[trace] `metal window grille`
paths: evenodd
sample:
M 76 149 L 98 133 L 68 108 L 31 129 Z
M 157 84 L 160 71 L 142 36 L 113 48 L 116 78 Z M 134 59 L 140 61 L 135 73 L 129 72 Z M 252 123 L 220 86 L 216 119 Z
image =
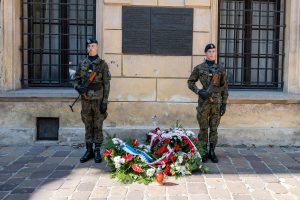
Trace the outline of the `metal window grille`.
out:
M 86 40 L 91 37 L 95 37 L 96 27 L 96 0 L 22 0 L 22 52 L 23 75 L 22 79 L 23 87 L 59 87 L 70 86 L 70 77 L 74 72 L 76 67 L 81 59 L 86 56 Z
M 229 84 L 230 88 L 247 89 L 277 89 L 281 90 L 283 87 L 283 66 L 284 48 L 285 0 L 219 0 L 219 39 L 218 60 L 225 65 L 227 72 Z

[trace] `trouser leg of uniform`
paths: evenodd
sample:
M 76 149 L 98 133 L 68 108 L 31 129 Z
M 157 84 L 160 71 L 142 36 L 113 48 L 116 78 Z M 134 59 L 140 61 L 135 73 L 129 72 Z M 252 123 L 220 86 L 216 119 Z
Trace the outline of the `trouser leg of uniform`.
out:
M 97 143 L 100 147 L 102 145 L 103 141 L 103 130 L 102 132 L 103 122 L 104 120 L 106 115 L 105 114 L 101 114 L 99 105 L 98 101 L 95 101 L 93 108 L 94 112 L 94 116 L 93 123 L 94 127 L 93 128 L 94 132 L 93 137 L 93 143 Z
M 89 101 L 81 100 L 82 104 L 81 117 L 83 122 L 85 126 L 85 142 L 88 143 L 93 143 L 93 117 L 92 106 L 90 102 Z
M 209 110 L 207 105 L 200 110 L 197 111 L 197 119 L 200 129 L 199 134 L 198 136 L 199 140 L 203 141 L 204 145 L 206 145 L 208 141 L 208 127 L 209 123 L 208 118 Z
M 209 122 L 210 130 L 209 141 L 215 145 L 217 144 L 218 140 L 218 132 L 217 130 L 220 123 L 220 105 L 218 104 L 212 104 L 211 110 L 211 114 Z

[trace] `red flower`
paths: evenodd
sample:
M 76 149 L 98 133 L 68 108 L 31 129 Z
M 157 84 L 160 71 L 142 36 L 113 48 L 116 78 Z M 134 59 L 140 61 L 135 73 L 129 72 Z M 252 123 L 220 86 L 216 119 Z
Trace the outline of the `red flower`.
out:
M 170 169 L 171 168 L 170 164 L 167 164 L 166 167 L 166 169 Z
M 165 141 L 163 142 L 169 143 L 172 141 L 168 138 L 167 138 L 163 140 Z
M 175 151 L 179 149 L 180 147 L 177 143 L 174 147 L 174 149 Z
M 143 170 L 141 166 L 137 164 L 132 164 L 132 169 L 136 172 L 140 173 L 144 171 Z
M 163 146 L 159 148 L 159 152 L 162 153 L 168 152 L 168 151 L 167 147 Z
M 170 170 L 171 167 L 170 164 L 167 164 L 165 169 L 164 170 L 164 174 L 169 175 L 171 175 Z
M 160 162 L 161 164 L 165 164 L 168 163 L 168 158 L 164 157 L 166 158 L 163 158 Z
M 112 149 L 106 149 L 103 154 L 105 156 L 110 156 L 112 153 Z
M 155 133 L 156 133 L 161 129 L 158 127 L 156 128 L 155 129 Z
M 132 142 L 131 142 L 134 147 L 139 145 L 138 140 L 137 139 L 133 139 Z
M 189 144 L 189 142 L 186 138 L 185 140 L 183 140 L 184 145 L 185 144 Z
M 200 140 L 196 137 L 192 140 L 194 140 L 194 142 L 198 142 Z
M 131 161 L 133 159 L 133 155 L 131 154 L 125 154 L 127 155 L 122 155 L 122 159 L 123 158 L 127 161 Z
M 172 155 L 170 159 L 171 159 L 172 162 L 175 162 L 176 158 L 176 157 Z

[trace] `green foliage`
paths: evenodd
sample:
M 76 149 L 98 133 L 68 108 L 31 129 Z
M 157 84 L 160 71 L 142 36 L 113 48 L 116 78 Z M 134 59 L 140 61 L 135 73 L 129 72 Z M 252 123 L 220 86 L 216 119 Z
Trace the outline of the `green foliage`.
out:
M 190 136 L 187 135 L 197 149 L 191 152 L 191 144 L 187 143 L 184 138 L 177 138 L 181 135 L 172 135 L 172 138 L 167 140 L 163 140 L 158 143 L 151 148 L 151 152 L 146 153 L 155 160 L 160 158 L 165 155 L 164 149 L 168 147 L 176 150 L 171 156 L 165 160 L 165 164 L 161 165 L 163 172 L 167 175 L 171 175 L 177 178 L 188 174 L 199 169 L 204 172 L 208 172 L 208 167 L 202 165 L 201 156 L 205 154 L 205 150 L 202 142 L 197 140 L 196 135 L 195 137 L 193 132 Z M 112 136 L 107 135 L 107 139 L 104 146 L 106 150 L 104 153 L 105 154 L 104 159 L 110 169 L 112 178 L 115 178 L 121 182 L 126 183 L 138 182 L 141 183 L 148 184 L 154 180 L 155 174 L 152 173 L 156 170 L 152 168 L 138 156 L 133 156 L 131 161 L 127 156 L 129 155 L 117 145 L 113 144 L 113 139 L 116 135 Z M 182 127 L 178 120 L 174 126 L 176 129 L 180 128 L 187 134 L 187 133 Z M 128 137 L 125 142 L 131 146 L 132 139 Z M 139 168 L 132 169 L 133 164 L 138 165 Z M 137 169 L 143 169 L 139 173 Z M 147 174 L 147 169 L 148 171 L 151 175 Z M 137 147 L 134 148 L 144 150 Z M 171 131 L 175 129 L 170 129 Z M 158 167 L 157 165 L 153 167 Z

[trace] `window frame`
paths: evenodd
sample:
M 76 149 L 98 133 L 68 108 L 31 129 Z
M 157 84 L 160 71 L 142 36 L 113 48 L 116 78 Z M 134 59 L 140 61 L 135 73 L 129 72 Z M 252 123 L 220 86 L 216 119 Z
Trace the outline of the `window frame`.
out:
M 242 18 L 243 22 L 243 39 L 243 49 L 241 53 L 235 50 L 234 53 L 233 59 L 239 58 L 243 58 L 243 65 L 240 69 L 242 74 L 240 82 L 235 80 L 235 76 L 233 79 L 233 82 L 228 81 L 229 87 L 232 89 L 261 89 L 265 90 L 267 89 L 278 90 L 282 91 L 284 84 L 284 62 L 285 48 L 284 50 L 285 42 L 285 30 L 286 26 L 285 24 L 286 4 L 286 0 L 267 0 L 263 1 L 255 0 L 218 0 L 218 60 L 220 63 L 221 58 L 225 58 L 225 63 L 221 62 L 227 70 L 232 69 L 232 71 L 239 69 L 238 66 L 228 66 L 228 62 L 227 59 L 231 57 L 228 56 L 227 49 L 227 43 L 229 39 L 227 37 L 227 26 L 231 25 L 234 26 L 233 30 L 239 30 L 234 28 L 239 25 L 228 23 L 229 19 L 226 19 L 226 23 L 221 25 L 221 2 L 245 2 L 245 6 L 243 9 L 243 14 Z M 274 18 L 276 18 L 276 24 L 271 24 L 270 26 L 276 27 L 275 33 L 276 37 L 272 40 L 267 40 L 267 46 L 269 41 L 273 41 L 273 46 L 276 50 L 272 52 L 272 55 L 274 64 L 272 64 L 273 71 L 272 72 L 272 81 L 270 82 L 267 81 L 267 72 L 265 72 L 265 84 L 261 84 L 259 81 L 260 72 L 258 71 L 264 69 L 259 67 L 259 59 L 262 58 L 269 59 L 268 50 L 265 57 L 260 56 L 260 52 L 257 53 L 258 62 L 257 73 L 257 83 L 254 85 L 255 81 L 251 81 L 251 72 L 252 68 L 251 63 L 251 58 L 256 54 L 252 54 L 251 50 L 252 46 L 252 30 L 258 30 L 260 35 L 260 28 L 254 29 L 253 26 L 262 27 L 261 23 L 257 24 L 252 23 L 252 17 L 253 11 L 258 11 L 252 8 L 252 2 L 259 2 L 260 8 L 259 17 L 261 17 L 261 13 L 264 12 L 261 8 L 261 3 L 267 3 L 274 2 L 277 8 L 273 11 L 274 13 Z M 221 40 L 225 41 L 225 52 L 220 52 L 221 48 Z M 226 38 L 221 38 L 221 30 L 226 30 Z M 227 12 L 233 11 L 230 9 L 228 9 L 228 3 L 227 4 Z M 258 47 L 261 41 L 259 37 L 258 42 Z M 242 57 L 238 57 L 239 54 L 242 54 Z M 268 70 L 267 63 L 266 65 L 266 71 Z M 232 62 L 237 65 L 236 61 Z M 269 12 L 266 16 L 269 17 Z M 268 5 L 268 13 L 269 11 L 269 7 Z M 226 26 L 222 28 L 222 25 Z M 278 60 L 281 59 L 281 62 Z M 279 70 L 281 71 L 279 74 Z
M 80 60 L 87 55 L 86 48 L 79 48 L 79 42 L 81 47 L 85 46 L 85 41 L 91 37 L 95 37 L 96 33 L 96 0 L 82 0 L 82 2 L 76 1 L 76 3 L 63 0 L 53 3 L 52 1 L 48 2 L 31 0 L 21 0 L 21 26 L 22 42 L 21 46 L 22 56 L 21 60 L 22 70 L 22 75 L 21 82 L 23 88 L 40 87 L 46 88 L 49 87 L 72 87 L 69 76 L 69 67 L 75 68 L 79 63 Z M 33 10 L 34 6 L 39 6 L 39 10 L 46 9 L 42 7 L 48 5 L 55 4 L 58 8 L 58 18 L 56 15 L 53 17 L 51 13 L 53 10 L 49 9 L 47 16 L 43 17 L 41 13 L 37 18 L 33 14 Z M 45 36 L 49 37 L 49 48 L 47 49 L 41 47 L 37 48 L 33 45 L 34 40 L 42 40 L 42 36 Z M 57 35 L 59 48 L 51 47 L 51 36 Z M 47 66 L 49 69 L 48 79 L 43 79 L 42 74 L 42 67 Z M 71 37 L 76 37 L 77 48 L 71 50 L 70 43 Z M 49 63 L 43 65 L 42 55 L 46 55 L 49 56 Z M 56 68 L 58 69 L 55 75 L 59 77 L 55 79 L 51 78 L 52 74 L 51 69 Z M 40 30 L 38 34 L 33 28 L 33 23 L 38 23 Z M 51 63 L 51 56 L 58 56 L 58 63 Z M 35 66 L 40 71 L 40 75 L 33 75 L 33 69 Z M 78 13 L 84 11 L 85 18 L 83 20 L 78 17 Z M 49 32 L 43 32 L 41 27 L 49 25 Z M 58 25 L 58 32 L 52 33 L 51 27 Z M 77 28 L 75 35 L 69 30 L 72 25 Z M 70 64 L 70 55 L 76 56 L 75 62 Z M 73 15 L 76 15 L 75 19 L 70 16 L 71 9 L 76 6 L 76 10 L 73 9 Z M 78 28 L 79 27 L 86 32 L 83 34 L 79 33 Z M 87 13 L 92 11 L 91 18 L 87 18 Z M 35 60 L 34 56 L 40 57 Z M 35 63 L 39 60 L 39 64 Z

